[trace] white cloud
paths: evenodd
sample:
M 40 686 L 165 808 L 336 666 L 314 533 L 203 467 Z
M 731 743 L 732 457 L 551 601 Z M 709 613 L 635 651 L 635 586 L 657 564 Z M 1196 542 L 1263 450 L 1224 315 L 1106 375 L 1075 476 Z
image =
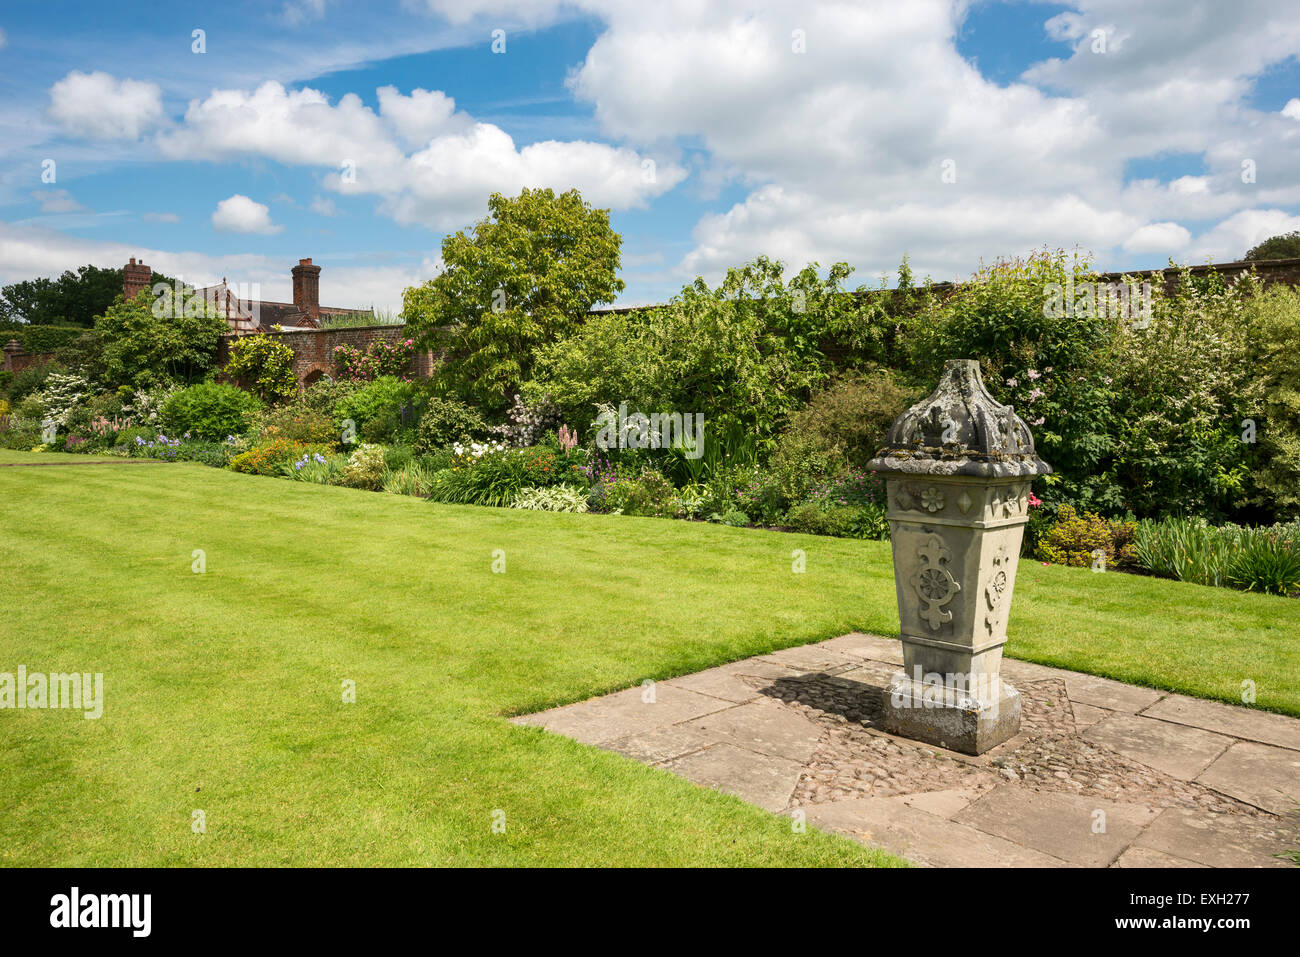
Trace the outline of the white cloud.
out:
M 31 192 L 30 196 L 39 203 L 43 213 L 58 213 L 83 212 L 88 209 L 80 203 L 65 189 L 45 189 Z
M 1204 194 L 1209 191 L 1210 177 L 1185 175 L 1170 182 L 1169 187 L 1171 191 L 1185 195 Z
M 1141 227 L 1125 240 L 1122 248 L 1129 253 L 1159 253 L 1175 255 L 1188 246 L 1191 240 L 1191 233 L 1185 228 L 1173 222 L 1152 223 Z
M 127 78 L 120 80 L 100 70 L 87 74 L 74 70 L 51 86 L 49 115 L 70 133 L 89 139 L 138 139 L 141 134 L 161 123 L 164 117 L 159 86 L 151 82 L 142 82 Z
M 179 215 L 171 212 L 147 212 L 142 215 L 142 220 L 148 222 L 166 223 L 171 224 L 178 223 L 182 220 Z
M 1273 236 L 1300 230 L 1300 215 L 1294 215 L 1278 209 L 1247 209 L 1232 215 L 1198 238 L 1188 252 L 1192 261 L 1204 261 L 1207 257 L 1219 261 L 1235 261 L 1241 259 L 1250 248 Z
M 1017 83 L 990 82 L 958 53 L 954 39 L 971 4 L 949 0 L 844 3 L 773 0 L 756 9 L 744 0 L 660 6 L 592 2 L 607 26 L 568 81 L 610 135 L 646 144 L 689 140 L 702 146 L 717 176 L 748 186 L 751 195 L 732 209 L 702 217 L 680 272 L 711 274 L 765 251 L 793 262 L 848 260 L 869 276 L 894 267 L 903 252 L 941 278 L 967 273 L 983 260 L 1047 244 L 1090 247 L 1103 263 L 1119 254 L 1190 247 L 1191 235 L 1177 220 L 1213 221 L 1257 205 L 1300 204 L 1300 171 L 1290 117 L 1256 111 L 1245 104 L 1253 75 L 1300 52 L 1300 21 L 1268 0 L 1246 0 L 1227 6 L 1208 0 L 1076 0 L 1075 10 L 1044 22 L 1045 33 L 1072 44 L 1072 54 L 1033 66 Z M 1201 155 L 1207 173 L 1170 182 L 1124 182 L 1129 160 L 1181 152 Z M 1262 175 L 1254 185 L 1241 182 L 1241 160 L 1257 158 Z M 807 54 L 792 51 L 792 27 L 803 29 Z M 941 163 L 951 159 L 957 181 L 940 185 Z M 1093 53 L 1093 30 L 1106 32 L 1106 53 Z
M 338 215 L 338 211 L 333 200 L 328 197 L 324 197 L 316 196 L 313 200 L 309 207 L 311 211 L 323 216 L 332 217 Z
M 440 91 L 430 91 L 416 88 L 409 96 L 403 96 L 396 87 L 387 86 L 376 90 L 381 114 L 406 147 L 414 149 L 425 146 L 436 134 L 450 130 L 461 131 L 471 123 L 466 114 L 455 115 L 455 101 Z
M 548 141 L 517 148 L 512 138 L 500 128 L 454 112 L 454 103 L 440 93 L 418 90 L 405 98 L 391 88 L 380 89 L 381 114 L 374 113 L 353 93 L 332 104 L 326 95 L 311 88 L 289 91 L 277 83 L 266 83 L 254 91 L 216 90 L 206 100 L 190 102 L 183 124 L 158 136 L 160 152 L 173 159 L 213 159 L 258 155 L 291 165 L 309 166 L 328 171 L 321 180 L 325 188 L 344 194 L 368 194 L 380 197 L 380 209 L 402 223 L 423 223 L 436 228 L 456 228 L 481 215 L 490 192 L 518 193 L 523 187 L 578 188 L 592 204 L 622 209 L 642 207 L 683 180 L 687 172 L 671 160 L 659 159 L 650 170 L 645 164 L 650 156 L 601 143 L 578 141 Z M 424 147 L 408 154 L 409 143 L 422 141 Z
M 1281 111 L 1282 115 L 1296 120 L 1300 120 L 1300 98 L 1291 98 L 1285 105 Z
M 223 232 L 269 235 L 280 232 L 284 227 L 274 224 L 270 219 L 268 207 L 253 200 L 243 194 L 236 194 L 219 202 L 211 218 L 214 229 Z

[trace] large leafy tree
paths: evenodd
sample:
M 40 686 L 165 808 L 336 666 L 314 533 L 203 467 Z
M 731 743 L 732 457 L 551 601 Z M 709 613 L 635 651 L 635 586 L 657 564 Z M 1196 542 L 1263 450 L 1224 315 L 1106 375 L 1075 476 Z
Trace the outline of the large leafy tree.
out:
M 1245 260 L 1253 261 L 1277 259 L 1300 258 L 1300 230 L 1271 237 L 1248 251 L 1245 256 Z
M 403 316 L 420 343 L 445 351 L 444 375 L 450 388 L 488 408 L 502 409 L 530 374 L 535 350 L 569 332 L 595 304 L 612 302 L 625 285 L 618 277 L 621 238 L 610 226 L 608 210 L 591 208 L 574 189 L 557 196 L 551 189 L 525 189 L 514 198 L 495 193 L 489 198 L 489 214 L 468 232 L 460 231 L 443 239 L 444 273 L 404 292 Z
M 182 301 L 173 301 L 171 294 L 155 298 L 143 294 L 127 302 L 120 296 L 95 322 L 94 329 L 101 339 L 103 376 L 107 384 L 142 389 L 159 385 L 186 384 L 203 380 L 215 371 L 217 351 L 220 337 L 229 331 L 227 321 L 199 296 L 182 297 Z
M 37 325 L 76 325 L 90 327 L 97 316 L 103 315 L 123 292 L 123 273 L 121 268 L 105 268 L 86 264 L 75 271 L 66 271 L 56 279 L 42 277 L 11 284 L 0 289 L 0 318 L 8 321 Z M 174 284 L 171 278 L 155 271 L 151 283 Z

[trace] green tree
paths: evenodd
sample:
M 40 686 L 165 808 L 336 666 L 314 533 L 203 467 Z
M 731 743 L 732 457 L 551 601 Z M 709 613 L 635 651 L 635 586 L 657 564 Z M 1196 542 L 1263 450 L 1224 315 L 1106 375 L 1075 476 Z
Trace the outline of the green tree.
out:
M 0 318 L 12 322 L 40 325 L 57 324 L 91 326 L 97 317 L 104 314 L 123 292 L 123 273 L 121 268 L 103 268 L 88 264 L 75 271 L 66 271 L 56 279 L 41 277 L 8 285 L 0 289 Z M 173 279 L 155 271 L 151 282 L 172 285 Z
M 121 295 L 95 322 L 94 328 L 100 339 L 102 374 L 107 385 L 146 389 L 154 386 L 202 381 L 214 371 L 220 337 L 229 331 L 226 319 L 210 310 L 201 297 L 185 297 L 182 303 L 174 303 L 171 294 L 154 299 L 143 294 L 127 302 Z
M 1253 318 L 1250 338 L 1251 356 L 1250 368 L 1257 370 L 1263 386 L 1262 415 L 1257 423 L 1259 462 L 1253 472 L 1254 483 L 1259 490 L 1257 501 L 1280 518 L 1300 517 L 1300 291 L 1286 285 L 1275 285 L 1251 301 L 1250 310 Z
M 1271 237 L 1248 251 L 1244 258 L 1249 261 L 1277 259 L 1300 258 L 1300 230 Z
M 610 227 L 608 210 L 591 208 L 574 189 L 557 196 L 551 189 L 526 189 L 516 198 L 493 193 L 489 201 L 490 214 L 471 229 L 447 236 L 441 245 L 445 271 L 431 281 L 404 291 L 403 316 L 421 344 L 447 352 L 443 373 L 448 387 L 490 409 L 503 409 L 530 374 L 535 350 L 564 336 L 596 304 L 612 302 L 625 285 L 618 277 L 621 237 Z
M 844 293 L 840 286 L 851 270 L 844 263 L 833 264 L 824 280 L 813 263 L 786 281 L 782 263 L 762 256 L 729 272 L 715 289 L 699 278 L 666 304 L 637 311 L 594 316 L 563 339 L 540 349 L 534 375 L 525 392 L 535 400 L 547 395 L 561 410 L 566 423 L 584 432 L 594 418 L 597 405 L 627 403 L 632 411 L 703 412 L 713 435 L 736 431 L 765 448 L 782 420 L 827 379 L 832 364 L 825 351 L 828 342 L 846 347 L 857 343 L 864 354 L 874 353 L 873 320 L 878 316 L 874 304 Z
M 298 395 L 298 382 L 292 367 L 295 352 L 279 339 L 260 333 L 239 337 L 231 346 L 229 360 L 223 371 L 229 377 L 238 381 L 246 388 L 265 401 L 276 402 L 290 399 Z

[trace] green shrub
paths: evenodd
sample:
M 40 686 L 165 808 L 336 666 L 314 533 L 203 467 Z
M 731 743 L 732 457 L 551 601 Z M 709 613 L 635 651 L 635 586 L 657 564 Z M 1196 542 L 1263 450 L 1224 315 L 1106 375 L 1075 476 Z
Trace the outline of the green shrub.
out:
M 313 446 L 283 438 L 276 438 L 270 442 L 235 455 L 231 461 L 230 468 L 235 471 L 247 474 L 270 476 L 282 474 L 281 465 L 299 460 L 305 455 L 316 453 L 323 454 L 329 450 L 320 446 Z
M 739 509 L 730 509 L 722 513 L 714 513 L 709 516 L 708 520 L 714 522 L 730 526 L 739 527 L 749 526 L 751 523 L 748 515 Z
M 889 540 L 889 530 L 883 506 L 872 504 L 849 506 L 814 501 L 802 503 L 789 510 L 785 518 L 785 525 L 795 531 L 819 535 L 877 540 Z
M 514 500 L 513 508 L 559 512 L 579 513 L 588 511 L 587 492 L 575 486 L 562 484 L 548 487 L 528 487 L 521 490 Z
M 204 381 L 214 373 L 220 337 L 230 332 L 227 322 L 200 297 L 190 297 L 183 303 L 172 304 L 170 294 L 159 301 L 149 295 L 142 294 L 129 301 L 121 297 L 95 320 L 94 330 L 101 337 L 104 384 L 113 387 L 124 386 L 136 390 Z
M 838 380 L 812 396 L 806 406 L 790 415 L 782 437 L 794 444 L 790 454 L 808 456 L 808 445 L 826 452 L 833 461 L 844 461 L 860 468 L 865 467 L 885 439 L 894 419 L 921 396 L 903 382 L 897 373 L 883 368 Z M 778 442 L 777 458 L 781 458 L 781 444 Z
M 235 386 L 210 382 L 190 386 L 171 395 L 163 405 L 160 414 L 163 426 L 175 434 L 189 433 L 193 437 L 211 440 L 221 440 L 230 435 L 239 435 L 247 430 L 253 415 L 262 408 L 262 403 L 253 395 Z
M 0 418 L 0 447 L 17 450 L 29 450 L 41 443 L 41 436 L 38 423 L 11 415 Z
M 192 461 L 218 468 L 228 466 L 236 450 L 228 443 L 207 441 L 188 441 L 181 439 L 171 439 L 155 435 L 152 441 L 133 443 L 128 447 L 119 447 L 119 451 L 127 451 L 131 457 L 176 462 Z
M 422 452 L 432 452 L 459 443 L 467 443 L 485 438 L 489 430 L 482 418 L 475 410 L 459 400 L 434 396 L 429 398 L 424 412 L 419 421 L 416 444 Z
M 341 485 L 347 487 L 374 490 L 381 488 L 385 472 L 385 456 L 383 447 L 369 444 L 362 444 L 350 454 L 346 463 L 332 484 Z
M 413 447 L 405 445 L 396 445 L 385 448 L 385 466 L 388 471 L 398 471 L 405 468 L 415 460 L 415 451 Z
M 417 496 L 427 496 L 432 485 L 434 472 L 428 469 L 418 461 L 410 461 L 397 470 L 391 467 L 385 472 L 382 483 L 383 490 L 390 493 Z
M 1300 591 L 1300 545 L 1296 541 L 1268 534 L 1266 530 L 1258 529 L 1243 535 L 1239 549 L 1229 559 L 1224 576 L 1226 582 L 1236 588 L 1285 596 Z
M 819 435 L 812 432 L 788 428 L 777 440 L 775 451 L 767 464 L 766 471 L 781 490 L 786 502 L 798 502 L 807 498 L 816 484 L 844 466 L 831 446 Z
M 1133 521 L 1109 520 L 1092 512 L 1085 512 L 1080 516 L 1070 504 L 1062 504 L 1056 512 L 1055 521 L 1039 533 L 1035 555 L 1042 561 L 1077 567 L 1092 566 L 1097 558 L 1093 553 L 1099 549 L 1104 553 L 1106 568 L 1133 564 L 1137 558 L 1132 542 L 1136 527 Z
M 340 484 L 338 480 L 348 461 L 348 457 L 340 454 L 328 455 L 320 452 L 305 453 L 297 459 L 281 463 L 280 474 L 295 481 L 326 485 Z
M 729 270 L 719 287 L 710 289 L 702 278 L 684 289 L 667 304 L 629 313 L 591 316 L 560 340 L 538 348 L 532 380 L 525 386 L 524 396 L 535 399 L 547 394 L 559 408 L 565 422 L 587 435 L 594 406 L 627 402 L 627 408 L 648 414 L 658 411 L 703 412 L 713 441 L 734 423 L 764 451 L 782 420 L 825 381 L 831 367 L 826 348 L 833 340 L 848 341 L 870 328 L 877 312 L 869 301 L 843 294 L 842 283 L 852 271 L 843 263 L 834 264 L 823 279 L 812 265 L 787 278 L 782 263 L 760 256 L 752 262 Z
M 459 447 L 453 458 L 451 468 L 440 471 L 430 494 L 437 501 L 498 507 L 511 507 L 523 488 L 555 485 L 578 478 L 575 467 L 582 460 L 579 453 L 564 453 L 552 448 L 506 449 L 499 446 L 476 446 L 466 449 Z
M 129 447 L 137 445 L 137 439 L 148 441 L 157 436 L 158 430 L 149 426 L 131 426 L 118 431 L 114 438 L 114 445 L 120 447 Z
M 647 467 L 634 477 L 619 477 L 605 490 L 600 502 L 601 507 L 614 513 L 641 516 L 670 518 L 678 514 L 678 497 L 672 484 L 657 470 Z
M 773 524 L 784 514 L 790 502 L 779 478 L 772 470 L 755 466 L 738 474 L 734 490 L 734 496 L 739 510 L 745 512 L 756 524 L 765 525 Z
M 339 402 L 360 390 L 364 383 L 348 380 L 339 380 L 321 379 L 305 389 L 302 397 L 303 403 L 314 410 L 336 420 L 335 409 Z
M 249 428 L 259 444 L 279 439 L 285 439 L 307 445 L 333 446 L 339 443 L 341 435 L 330 418 L 303 403 L 291 402 L 264 409 L 253 418 Z
M 291 347 L 278 339 L 263 332 L 239 337 L 230 348 L 228 362 L 224 370 L 225 375 L 238 381 L 265 401 L 271 403 L 288 400 L 298 395 L 298 382 L 292 368 L 294 353 Z
M 358 433 L 371 421 L 389 415 L 396 417 L 401 415 L 402 408 L 411 406 L 414 399 L 414 391 L 411 383 L 386 375 L 367 383 L 355 392 L 340 399 L 334 407 L 334 424 L 342 429 L 349 420 Z
M 1200 519 L 1168 518 L 1161 521 L 1145 521 L 1138 523 L 1133 542 L 1138 564 L 1159 575 L 1206 585 L 1235 587 L 1285 595 L 1300 589 L 1300 522 L 1263 528 L 1251 528 L 1234 525 L 1210 526 Z
M 67 345 L 88 331 L 85 326 L 73 325 L 36 324 L 23 326 L 17 331 L 4 333 L 4 339 L 17 338 L 26 353 L 44 353 L 53 352 Z
M 61 373 L 69 371 L 59 363 L 47 362 L 27 367 L 13 374 L 7 392 L 7 396 L 10 402 L 15 405 L 24 398 L 42 390 L 48 377 L 53 373 Z
M 1256 491 L 1255 502 L 1281 518 L 1300 517 L 1300 289 L 1277 284 L 1251 302 L 1254 360 L 1251 367 L 1257 368 L 1264 391 L 1261 405 L 1262 415 L 1257 423 L 1259 463 L 1253 474 Z

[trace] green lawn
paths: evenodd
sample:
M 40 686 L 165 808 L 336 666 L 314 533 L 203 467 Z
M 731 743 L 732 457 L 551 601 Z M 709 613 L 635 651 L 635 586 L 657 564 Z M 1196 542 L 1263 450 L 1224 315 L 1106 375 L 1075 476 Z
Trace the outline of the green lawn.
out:
M 858 629 L 897 633 L 888 545 L 659 520 L 440 506 L 396 496 L 248 477 L 191 464 L 133 468 L 0 468 L 0 570 L 7 598 L 0 638 L 0 670 L 104 672 L 106 705 L 97 722 L 73 712 L 0 710 L 0 863 L 29 865 L 520 864 L 873 864 L 891 859 L 815 831 L 795 835 L 783 819 L 611 753 L 506 722 L 503 717 Z M 1300 714 L 1300 602 L 1025 561 L 1017 588 L 1009 649 L 1018 656 L 1235 701 L 1243 677 L 1257 682 L 1260 705 Z M 807 551 L 807 573 L 791 574 L 793 548 Z M 206 812 L 207 834 L 190 832 L 194 809 Z M 340 701 L 345 678 L 356 682 L 357 704 Z M 191 572 L 193 550 L 206 552 L 207 573 Z M 506 573 L 491 572 L 496 549 L 505 550 Z M 505 811 L 506 833 L 491 832 L 496 810 Z

